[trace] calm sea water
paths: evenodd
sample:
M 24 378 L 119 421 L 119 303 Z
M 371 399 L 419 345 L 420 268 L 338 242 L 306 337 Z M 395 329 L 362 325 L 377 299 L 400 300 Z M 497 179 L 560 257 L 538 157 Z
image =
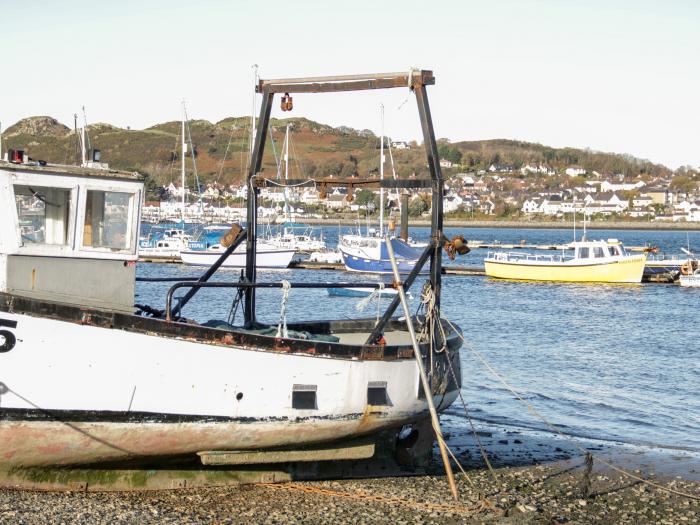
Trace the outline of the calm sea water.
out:
M 700 347 L 697 322 L 700 303 L 700 289 L 684 289 L 671 285 L 598 285 L 503 282 L 480 277 L 444 276 L 443 315 L 459 325 L 470 343 L 548 419 L 574 435 L 624 443 L 649 445 L 700 452 Z M 542 424 L 528 414 L 512 395 L 498 384 L 465 346 L 461 351 L 464 396 L 475 419 L 524 432 L 546 430 Z M 328 297 L 325 290 L 292 289 L 287 312 L 288 320 L 347 318 L 377 315 L 376 304 L 358 312 L 358 299 Z M 589 238 L 617 238 L 627 245 L 655 245 L 670 253 L 680 253 L 680 246 L 700 249 L 700 232 L 660 231 L 589 231 Z M 463 233 L 467 238 L 508 243 L 564 243 L 573 239 L 571 230 L 488 229 L 449 228 L 447 234 Z M 233 292 L 225 290 L 202 290 L 188 306 L 184 313 L 199 320 L 228 318 Z M 291 270 L 260 273 L 260 280 L 321 281 L 366 281 L 374 278 L 334 271 Z M 281 290 L 263 290 L 258 293 L 258 314 L 262 321 L 278 323 Z M 176 265 L 138 264 L 138 276 L 197 276 L 201 269 Z M 138 283 L 137 301 L 163 306 L 167 284 Z M 486 251 L 476 249 L 458 262 L 471 266 L 481 265 Z M 324 227 L 324 236 L 331 246 L 337 242 L 338 227 Z M 236 280 L 238 271 L 222 270 L 216 280 Z M 411 233 L 414 238 L 428 239 L 428 228 L 415 228 Z M 461 418 L 449 418 L 449 425 L 466 425 Z M 454 405 L 449 412 L 460 415 L 461 407 Z

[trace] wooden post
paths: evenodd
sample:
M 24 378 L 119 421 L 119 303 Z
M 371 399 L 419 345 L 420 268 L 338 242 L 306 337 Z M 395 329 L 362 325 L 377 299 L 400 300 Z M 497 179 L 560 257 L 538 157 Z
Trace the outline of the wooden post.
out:
M 401 201 L 400 234 L 400 238 L 407 242 L 408 239 L 408 215 L 409 195 L 407 191 L 403 191 L 400 197 Z

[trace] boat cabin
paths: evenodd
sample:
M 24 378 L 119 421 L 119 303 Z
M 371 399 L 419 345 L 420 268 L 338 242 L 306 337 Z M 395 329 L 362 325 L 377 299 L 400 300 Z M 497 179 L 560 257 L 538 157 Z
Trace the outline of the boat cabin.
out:
M 613 257 L 621 257 L 626 255 L 623 245 L 616 239 L 608 239 L 607 241 L 603 240 L 584 241 L 580 241 L 573 243 L 575 251 L 574 259 L 599 259 Z
M 143 182 L 140 174 L 113 170 L 57 165 L 39 165 L 0 161 L 0 291 L 28 297 L 128 312 L 133 312 L 135 267 L 140 211 L 143 195 Z

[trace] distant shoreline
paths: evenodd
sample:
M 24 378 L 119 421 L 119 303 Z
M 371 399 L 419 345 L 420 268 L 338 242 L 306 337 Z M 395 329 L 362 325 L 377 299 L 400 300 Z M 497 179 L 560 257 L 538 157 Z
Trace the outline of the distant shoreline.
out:
M 559 229 L 568 230 L 573 229 L 572 221 L 560 222 L 526 221 L 507 221 L 496 220 L 492 221 L 478 220 L 446 220 L 444 222 L 444 227 L 481 228 L 512 229 Z M 609 222 L 587 222 L 587 229 L 594 230 L 642 230 L 661 231 L 665 230 L 676 231 L 700 231 L 700 223 L 694 224 L 675 222 L 644 222 L 622 221 L 613 221 Z M 305 218 L 303 222 L 316 225 L 336 225 L 351 226 L 357 224 L 357 220 L 343 219 L 325 219 Z M 418 227 L 430 227 L 430 221 L 422 219 L 409 220 L 409 226 Z M 576 227 L 582 229 L 582 223 L 577 221 Z M 377 218 L 372 218 L 371 224 L 377 223 Z M 360 221 L 364 227 L 366 221 Z

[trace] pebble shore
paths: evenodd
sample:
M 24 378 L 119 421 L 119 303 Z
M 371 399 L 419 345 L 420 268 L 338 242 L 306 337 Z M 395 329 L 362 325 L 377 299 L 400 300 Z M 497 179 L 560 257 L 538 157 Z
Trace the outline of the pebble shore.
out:
M 401 523 L 606 524 L 700 524 L 700 502 L 662 491 L 628 478 L 594 470 L 587 488 L 579 461 L 523 467 L 496 468 L 494 477 L 486 470 L 468 470 L 469 479 L 458 474 L 459 506 L 454 507 L 445 477 L 440 475 L 393 478 L 294 483 L 290 484 L 188 489 L 152 492 L 42 492 L 11 490 L 0 490 L 0 523 L 25 524 L 108 523 L 112 524 L 151 523 L 203 524 L 214 523 L 313 524 L 321 523 L 348 524 Z M 670 488 L 700 497 L 700 482 L 672 479 L 653 480 Z

